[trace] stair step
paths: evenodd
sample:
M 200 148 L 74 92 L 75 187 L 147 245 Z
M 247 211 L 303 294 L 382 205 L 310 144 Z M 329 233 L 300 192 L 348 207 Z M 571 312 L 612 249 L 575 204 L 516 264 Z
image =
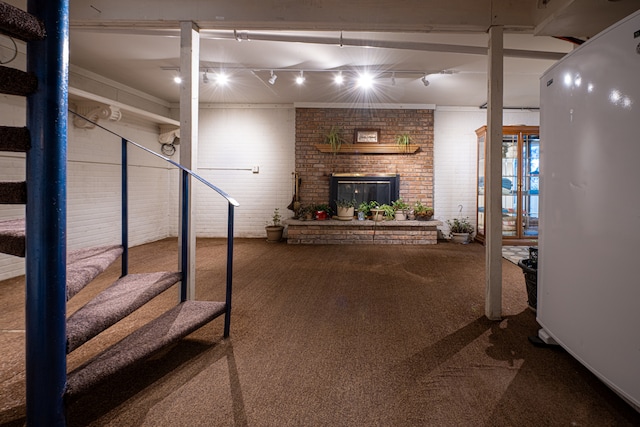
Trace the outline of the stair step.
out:
M 0 253 L 3 253 L 20 257 L 25 257 L 26 248 L 25 233 L 25 219 L 12 219 L 10 220 L 0 220 Z
M 67 321 L 67 352 L 69 353 L 90 339 L 127 316 L 158 295 L 180 281 L 182 275 L 178 272 L 157 272 L 145 274 L 132 274 L 122 277 L 69 317 Z
M 30 133 L 27 127 L 20 127 L 0 126 L 0 151 L 11 152 L 27 152 L 30 147 Z
M 0 182 L 0 204 L 26 204 L 27 198 L 27 187 L 26 182 Z
M 67 300 L 71 299 L 75 295 L 107 268 L 122 254 L 123 250 L 122 246 L 118 245 L 111 245 L 70 251 L 67 255 Z
M 21 9 L 0 1 L 0 32 L 15 38 L 25 41 L 30 41 L 43 39 L 46 34 L 44 26 L 37 18 Z
M 36 91 L 38 84 L 36 76 L 34 74 L 25 72 L 17 69 L 1 66 L 0 67 L 0 93 L 12 95 L 25 96 L 32 94 Z
M 186 301 L 178 305 L 142 327 L 92 359 L 82 366 L 69 373 L 67 377 L 67 396 L 73 396 L 83 392 L 92 386 L 102 381 L 111 375 L 121 370 L 145 359 L 160 349 L 188 335 L 224 313 L 226 306 L 224 302 L 195 301 Z

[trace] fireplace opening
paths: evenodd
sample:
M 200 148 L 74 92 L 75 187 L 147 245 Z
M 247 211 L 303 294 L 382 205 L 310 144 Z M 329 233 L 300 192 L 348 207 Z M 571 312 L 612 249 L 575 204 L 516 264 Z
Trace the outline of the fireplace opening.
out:
M 336 205 L 336 200 L 356 200 L 356 207 L 363 202 L 377 201 L 380 205 L 385 204 L 390 204 L 399 198 L 400 175 L 396 174 L 372 174 L 350 173 L 336 173 L 331 175 L 330 180 L 330 204 L 334 212 L 337 212 Z

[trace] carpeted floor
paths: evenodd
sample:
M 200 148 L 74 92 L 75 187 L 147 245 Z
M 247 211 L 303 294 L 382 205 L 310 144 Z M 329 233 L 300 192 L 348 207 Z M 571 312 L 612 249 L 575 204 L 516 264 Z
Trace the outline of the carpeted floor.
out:
M 68 405 L 69 426 L 593 426 L 640 426 L 640 415 L 561 348 L 532 347 L 526 337 L 537 333 L 535 314 L 527 308 L 523 272 L 511 262 L 503 261 L 503 321 L 491 322 L 484 317 L 484 248 L 477 244 L 461 245 L 442 243 L 432 247 L 388 246 L 292 246 L 238 238 L 235 249 L 234 297 L 230 339 L 222 340 L 222 318 L 215 321 L 140 366 L 115 377 Z M 24 422 L 23 324 L 22 311 L 24 284 L 15 279 L 0 283 L 0 341 L 3 351 L 0 367 L 0 424 L 18 426 Z M 205 238 L 198 243 L 198 298 L 218 300 L 224 295 L 224 241 Z M 70 355 L 69 370 L 176 301 L 178 292 L 170 289 L 130 318 L 114 326 Z M 131 249 L 131 272 L 159 270 L 177 263 L 175 238 Z M 78 294 L 70 311 L 118 276 L 118 265 L 114 265 L 89 287 Z

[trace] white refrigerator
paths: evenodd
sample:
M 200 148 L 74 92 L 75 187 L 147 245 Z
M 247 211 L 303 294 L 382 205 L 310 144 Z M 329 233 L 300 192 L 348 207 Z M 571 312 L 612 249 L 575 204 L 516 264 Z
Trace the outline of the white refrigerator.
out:
M 537 319 L 542 327 L 538 335 L 546 342 L 556 341 L 611 388 L 640 411 L 640 10 L 602 32 L 570 53 L 546 72 L 541 79 L 541 172 L 540 176 L 541 202 L 540 216 Z

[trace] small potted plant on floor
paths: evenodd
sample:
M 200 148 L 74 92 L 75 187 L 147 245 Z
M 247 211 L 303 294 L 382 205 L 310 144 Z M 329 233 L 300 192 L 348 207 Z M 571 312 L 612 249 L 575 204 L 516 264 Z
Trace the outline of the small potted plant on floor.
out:
M 395 219 L 398 220 L 406 220 L 408 212 L 409 207 L 410 206 L 401 199 L 397 199 L 396 201 L 392 202 L 392 207 L 394 208 L 395 212 Z
M 474 227 L 470 223 L 467 217 L 461 219 L 457 218 L 446 221 L 450 229 L 450 237 L 454 243 L 459 243 L 466 244 L 470 242 L 470 234 L 474 232 Z
M 429 220 L 433 217 L 434 211 L 432 207 L 425 206 L 420 200 L 415 202 L 413 209 L 413 213 L 416 220 L 424 221 Z
M 282 240 L 284 226 L 281 225 L 281 216 L 279 212 L 279 208 L 275 208 L 272 218 L 272 221 L 267 223 L 265 228 L 267 235 L 267 242 L 273 243 L 274 242 L 278 242 Z
M 337 215 L 338 219 L 343 220 L 349 220 L 353 218 L 354 214 L 355 207 L 356 201 L 354 200 L 346 200 L 342 199 L 340 200 L 336 200 L 337 211 Z

